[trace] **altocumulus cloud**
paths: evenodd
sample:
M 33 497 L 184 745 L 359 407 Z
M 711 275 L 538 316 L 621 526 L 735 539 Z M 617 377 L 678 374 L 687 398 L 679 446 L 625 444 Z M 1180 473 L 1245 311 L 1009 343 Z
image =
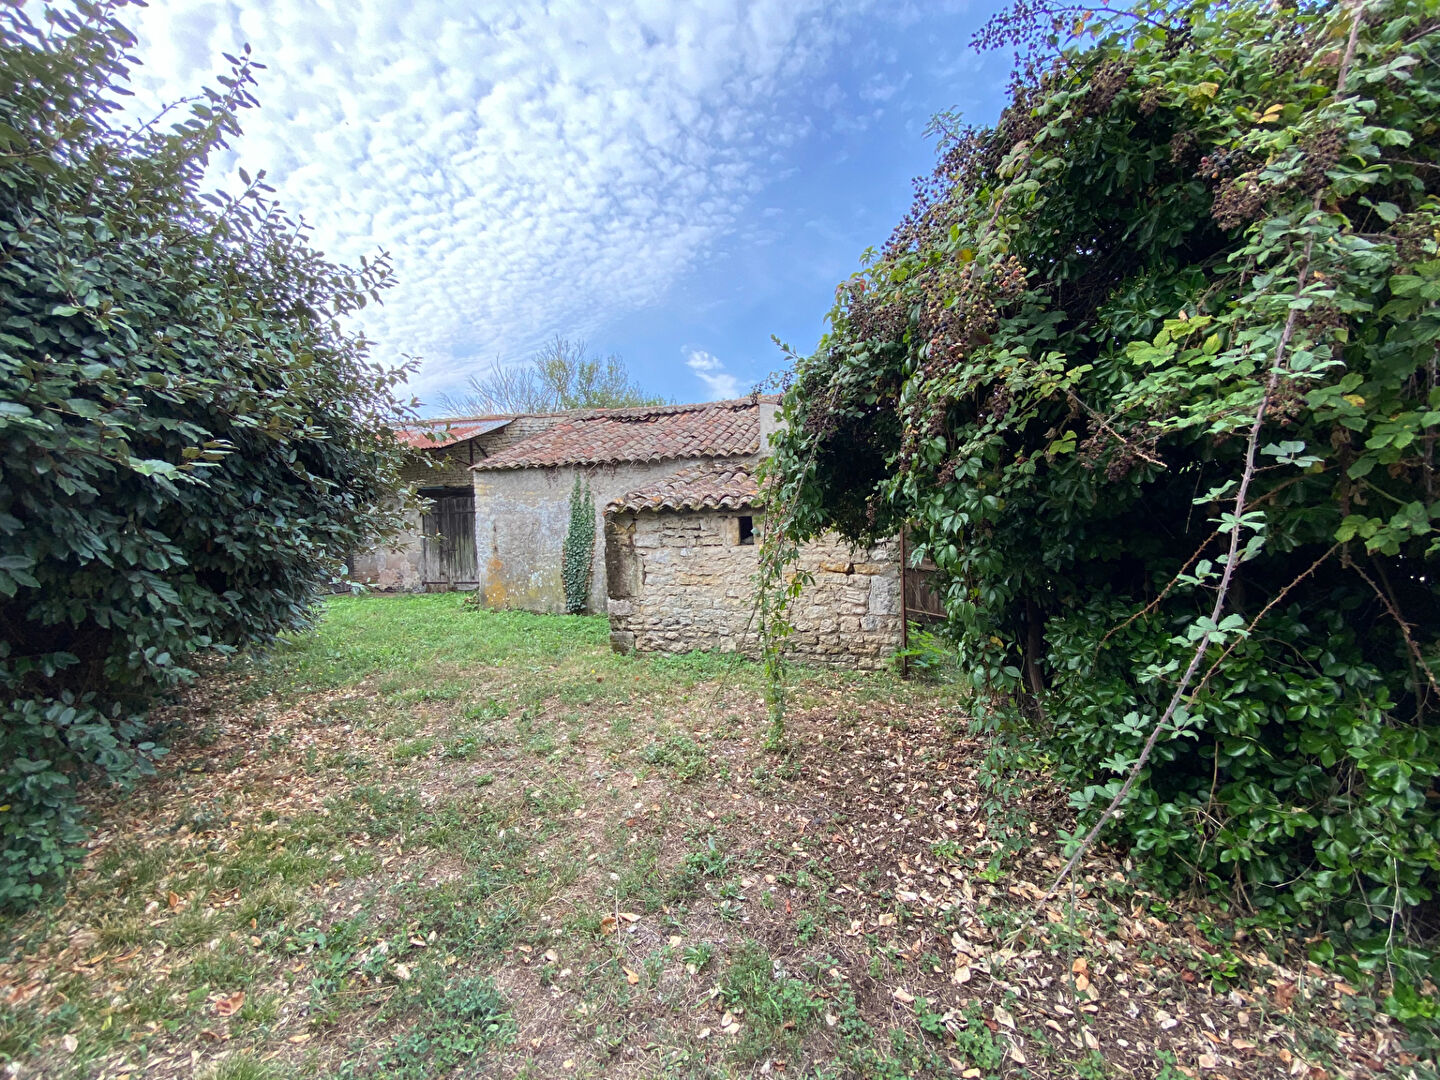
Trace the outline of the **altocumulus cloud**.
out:
M 225 167 L 264 168 L 287 208 L 305 215 L 322 247 L 345 260 L 386 247 L 394 255 L 400 284 L 363 324 L 385 355 L 420 354 L 427 360 L 415 388 L 424 395 L 459 383 L 468 367 L 525 354 L 550 333 L 591 334 L 613 316 L 648 306 L 728 232 L 766 181 L 767 160 L 805 133 L 805 121 L 782 101 L 842 41 L 864 0 L 838 4 L 821 0 L 605 0 L 559 0 L 550 4 L 382 0 L 169 0 L 129 14 L 140 41 L 135 87 L 145 107 L 192 91 L 226 66 L 219 55 L 248 41 L 267 70 L 260 73 L 260 109 L 245 116 L 246 135 Z M 698 363 L 693 352 L 688 363 L 717 396 L 733 396 L 735 377 Z

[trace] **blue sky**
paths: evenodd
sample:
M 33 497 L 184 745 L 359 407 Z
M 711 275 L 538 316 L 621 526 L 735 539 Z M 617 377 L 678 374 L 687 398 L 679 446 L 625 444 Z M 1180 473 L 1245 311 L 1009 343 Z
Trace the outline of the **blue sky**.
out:
M 970 35 L 998 6 L 986 3 L 753 0 L 491 2 L 487 0 L 167 0 L 129 14 L 140 41 L 135 85 L 142 108 L 192 92 L 225 67 L 219 55 L 249 41 L 260 63 L 259 109 L 245 116 L 246 135 L 217 171 L 266 169 L 284 204 L 312 224 L 318 246 L 347 261 L 383 248 L 393 254 L 400 283 L 363 322 L 381 357 L 418 354 L 425 362 L 411 389 L 428 402 L 494 363 L 519 363 L 555 333 L 586 340 L 595 352 L 620 354 L 645 388 L 683 402 L 742 394 L 784 362 L 770 335 L 808 352 L 818 339 L 837 284 L 856 269 L 861 251 L 882 242 L 910 203 L 912 178 L 930 168 L 934 147 L 922 133 L 933 112 L 952 107 L 976 124 L 993 122 L 1001 104 L 1010 57 L 969 51 Z

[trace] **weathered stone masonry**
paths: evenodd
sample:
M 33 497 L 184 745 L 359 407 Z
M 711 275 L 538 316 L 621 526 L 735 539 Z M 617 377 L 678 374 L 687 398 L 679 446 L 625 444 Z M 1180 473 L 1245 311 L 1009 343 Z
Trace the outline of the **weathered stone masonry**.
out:
M 746 511 L 644 511 L 611 513 L 606 520 L 606 573 L 613 646 L 618 650 L 673 652 L 712 650 L 757 655 L 760 646 L 752 617 L 759 553 L 755 543 L 741 543 L 741 518 L 749 517 L 756 539 L 762 526 L 760 516 Z M 900 645 L 900 574 L 897 547 L 890 543 L 855 551 L 839 540 L 808 544 L 802 551 L 799 568 L 814 577 L 789 610 L 794 629 L 786 646 L 795 659 L 869 669 L 883 668 Z
M 693 462 L 666 461 L 649 463 L 475 471 L 477 550 L 482 592 L 488 607 L 560 613 L 566 610 L 560 553 L 569 522 L 569 501 L 577 471 L 590 486 L 596 507 L 596 544 L 588 610 L 599 613 L 606 612 L 602 511 L 608 501 L 630 490 L 672 474 Z

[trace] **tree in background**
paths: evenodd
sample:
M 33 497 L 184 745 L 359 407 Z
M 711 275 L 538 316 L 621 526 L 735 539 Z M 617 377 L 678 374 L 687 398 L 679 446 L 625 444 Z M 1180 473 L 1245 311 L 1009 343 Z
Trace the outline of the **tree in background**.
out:
M 505 366 L 497 362 L 485 374 L 468 378 L 466 392 L 441 397 L 441 407 L 452 416 L 554 412 L 571 409 L 640 407 L 666 404 L 664 398 L 646 394 L 631 378 L 621 357 L 613 354 L 604 359 L 588 354 L 587 343 L 556 336 L 523 365 Z
M 940 162 L 887 245 L 843 286 L 818 351 L 799 360 L 783 408 L 788 423 L 770 475 L 777 551 L 832 527 L 858 540 L 888 536 L 909 522 L 917 551 L 939 565 L 953 634 L 983 716 L 1045 751 L 1085 829 L 1108 821 L 1152 877 L 1175 888 L 1197 883 L 1278 918 L 1310 917 L 1361 939 L 1363 963 L 1384 968 L 1421 937 L 1440 882 L 1440 595 L 1436 444 L 1440 421 L 1440 18 L 1429 0 L 1291 5 L 1238 1 L 1138 6 L 1128 13 L 1032 4 L 988 28 L 981 43 L 1034 45 L 996 127 L 966 131 L 942 117 Z M 1410 1010 L 1402 977 L 1390 1005 Z
M 82 836 L 78 793 L 87 781 L 130 782 L 161 753 L 146 716 L 156 695 L 189 679 L 191 657 L 269 642 L 279 633 L 304 627 L 346 553 L 398 524 L 391 507 L 404 451 L 389 433 L 406 418 L 392 394 L 403 373 L 371 364 L 364 339 L 344 331 L 341 319 L 378 297 L 390 274 L 385 259 L 350 268 L 334 265 L 307 246 L 305 230 L 279 212 L 258 177 L 237 196 L 201 191 L 207 161 L 236 134 L 254 82 L 248 55 L 169 126 L 128 126 L 118 118 L 133 38 L 105 6 L 46 12 L 43 26 L 12 5 L 0 16 L 0 407 L 0 905 L 30 902 L 64 867 Z

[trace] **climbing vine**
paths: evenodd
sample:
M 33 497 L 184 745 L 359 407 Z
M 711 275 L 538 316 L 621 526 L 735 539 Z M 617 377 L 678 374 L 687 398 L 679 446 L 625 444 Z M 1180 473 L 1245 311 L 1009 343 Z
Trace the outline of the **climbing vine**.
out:
M 939 161 L 887 243 L 840 289 L 819 349 L 798 361 L 783 407 L 787 424 L 771 470 L 774 553 L 828 529 L 869 542 L 909 524 L 916 551 L 939 566 L 951 633 L 978 697 L 1045 747 L 1086 831 L 1105 823 L 1162 883 L 1206 886 L 1252 908 L 1330 921 L 1386 943 L 1421 937 L 1440 877 L 1440 746 L 1437 742 L 1436 434 L 1440 434 L 1440 6 L 1431 0 L 1285 6 L 1243 0 L 1107 10 L 1029 3 L 989 25 L 977 44 L 1020 47 L 1010 104 L 992 129 L 938 117 Z
M 567 614 L 580 614 L 586 610 L 593 571 L 595 532 L 595 512 L 593 495 L 587 481 L 577 472 L 571 494 L 569 524 L 562 548 L 562 573 Z

